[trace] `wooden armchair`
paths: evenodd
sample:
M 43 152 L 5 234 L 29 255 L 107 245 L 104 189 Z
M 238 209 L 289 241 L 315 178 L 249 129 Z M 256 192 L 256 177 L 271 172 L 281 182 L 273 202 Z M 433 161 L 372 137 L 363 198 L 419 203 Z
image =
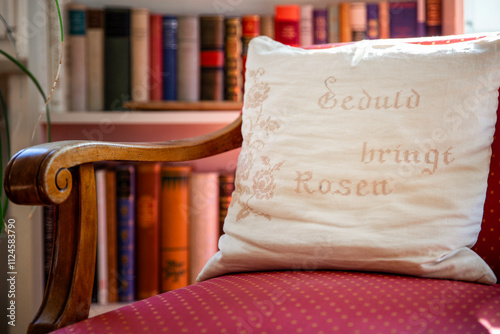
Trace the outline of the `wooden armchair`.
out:
M 51 268 L 42 304 L 29 329 L 29 333 L 40 333 L 49 332 L 87 318 L 89 313 L 95 267 L 97 234 L 97 207 L 95 181 L 93 163 L 100 161 L 159 161 L 168 162 L 193 160 L 210 156 L 241 147 L 241 116 L 230 125 L 214 133 L 184 140 L 179 140 L 155 144 L 124 144 L 84 141 L 67 141 L 44 144 L 28 148 L 17 153 L 11 160 L 6 168 L 4 185 L 6 193 L 13 203 L 28 205 L 56 205 L 54 247 Z
M 493 333 L 500 329 L 500 284 L 492 284 L 494 276 L 500 277 L 499 235 L 500 213 L 498 209 L 500 186 L 500 122 L 496 123 L 496 136 L 494 140 L 480 234 L 474 247 L 471 242 L 460 249 L 469 252 L 471 247 L 485 261 L 480 263 L 490 275 L 484 285 L 476 274 L 473 279 L 456 280 L 427 278 L 422 267 L 441 266 L 446 259 L 440 258 L 422 262 L 418 273 L 394 270 L 372 269 L 367 263 L 355 268 L 341 256 L 349 256 L 352 249 L 336 251 L 308 245 L 314 260 L 338 256 L 345 270 L 311 270 L 324 268 L 314 262 L 298 268 L 293 266 L 296 259 L 285 252 L 286 267 L 279 261 L 243 274 L 235 271 L 250 271 L 253 253 L 264 253 L 266 246 L 275 242 L 264 232 L 258 236 L 270 242 L 263 246 L 257 238 L 251 239 L 242 247 L 232 247 L 237 252 L 245 251 L 245 268 L 238 260 L 231 263 L 236 270 L 219 272 L 196 284 L 148 298 L 87 320 L 90 305 L 95 264 L 97 229 L 97 207 L 93 163 L 99 161 L 186 161 L 215 155 L 241 146 L 262 148 L 255 129 L 259 127 L 263 138 L 280 126 L 273 118 L 285 123 L 295 116 L 282 110 L 294 103 L 298 103 L 304 86 L 300 80 L 283 79 L 283 74 L 296 72 L 273 67 L 294 62 L 273 61 L 267 71 L 279 71 L 272 85 L 260 80 L 265 71 L 249 55 L 246 80 L 253 80 L 253 85 L 246 90 L 243 128 L 241 117 L 223 129 L 210 134 L 190 139 L 154 144 L 120 144 L 99 142 L 71 141 L 46 144 L 25 149 L 13 157 L 6 169 L 5 189 L 8 196 L 14 203 L 30 205 L 56 205 L 55 239 L 50 273 L 42 305 L 29 328 L 30 333 L 42 333 L 55 330 L 59 333 L 90 332 L 109 333 L 169 332 L 178 333 L 464 333 Z M 333 76 L 326 77 L 322 68 L 308 59 L 294 69 L 305 63 L 315 68 L 305 73 L 306 78 L 319 67 L 319 94 L 314 96 L 315 110 L 321 117 L 315 118 L 299 109 L 297 115 L 305 115 L 321 122 L 323 111 L 342 106 L 353 108 L 353 96 L 347 95 L 337 104 Z M 283 166 L 279 161 L 271 165 L 269 156 L 260 156 L 255 152 L 255 160 L 266 166 L 256 168 L 252 177 L 240 176 L 254 182 L 258 175 L 267 175 Z M 298 218 L 305 233 L 282 239 L 295 242 L 287 249 L 291 255 L 300 253 L 304 246 L 301 237 L 309 233 L 310 220 Z M 287 106 L 281 93 L 269 99 L 271 87 L 277 91 L 289 83 L 297 90 L 286 98 Z M 333 181 L 324 179 L 314 191 L 330 195 L 341 192 L 332 188 Z M 474 271 L 467 259 L 451 266 L 466 275 Z M 288 123 L 290 133 L 302 131 L 303 124 L 318 124 L 301 118 L 295 125 Z M 265 65 L 273 42 L 264 39 L 260 41 Z M 354 85 L 354 89 L 360 94 L 358 108 L 372 99 L 367 92 Z M 300 145 L 291 145 L 289 136 L 284 140 L 271 140 L 267 143 L 284 143 L 287 150 L 294 150 Z M 366 189 L 367 182 L 361 179 L 356 187 L 352 181 L 342 180 L 353 185 L 352 193 Z M 295 170 L 291 174 L 299 180 L 308 194 L 313 193 L 305 177 L 295 175 Z M 406 106 L 413 108 L 420 95 L 413 89 Z M 395 105 L 384 107 L 396 110 L 401 107 L 401 91 L 395 91 Z M 280 213 L 284 216 L 302 201 L 297 201 L 289 206 L 282 205 Z M 307 164 L 307 151 L 328 152 L 302 145 L 301 151 Z M 455 217 L 464 201 L 455 200 L 459 203 L 447 211 Z M 370 205 L 358 222 L 366 223 L 365 217 L 373 214 Z M 282 146 L 268 153 L 292 155 L 297 152 L 281 152 Z M 329 126 L 338 121 L 333 117 L 321 131 L 331 132 Z M 225 225 L 227 240 L 237 235 Z M 496 83 L 489 90 L 491 102 L 498 87 Z M 426 196 L 424 202 L 433 207 L 435 197 Z M 432 246 L 419 248 L 419 255 L 432 251 Z M 390 127 L 381 127 L 376 134 L 385 136 Z M 240 215 L 250 217 L 250 209 L 242 208 Z M 406 69 L 415 67 L 413 63 L 402 59 Z M 476 204 L 473 211 L 480 214 L 473 222 L 478 223 L 481 213 Z M 439 224 L 431 233 L 444 234 Z M 450 155 L 444 154 L 444 165 L 451 162 Z M 487 117 L 491 123 L 487 131 L 493 130 L 493 117 Z M 489 153 L 490 141 L 481 147 Z M 407 236 L 415 226 L 408 222 Z M 253 144 L 243 143 L 242 128 L 247 140 Z M 301 135 L 316 137 L 312 130 Z M 363 242 L 370 242 L 372 237 L 358 238 Z M 261 211 L 253 215 L 266 220 Z M 327 216 L 335 212 L 328 205 Z M 325 236 L 316 230 L 317 240 Z M 483 89 L 470 90 L 474 93 L 483 93 Z M 274 233 L 283 234 L 283 229 L 275 229 Z M 264 109 L 271 114 L 260 117 Z M 483 159 L 483 167 L 487 167 L 488 159 Z M 270 191 L 260 193 L 271 198 Z M 464 230 L 448 223 L 456 231 Z M 494 109 L 488 109 L 490 116 L 494 116 Z M 395 261 L 403 267 L 409 263 Z M 383 262 L 384 257 L 378 257 L 376 262 Z M 408 239 L 400 238 L 404 243 L 413 241 Z M 391 226 L 382 232 L 392 232 Z M 474 165 L 462 169 L 473 170 Z M 369 127 L 376 122 L 366 122 Z M 321 220 L 319 225 L 329 225 Z M 443 40 L 442 44 L 454 42 Z

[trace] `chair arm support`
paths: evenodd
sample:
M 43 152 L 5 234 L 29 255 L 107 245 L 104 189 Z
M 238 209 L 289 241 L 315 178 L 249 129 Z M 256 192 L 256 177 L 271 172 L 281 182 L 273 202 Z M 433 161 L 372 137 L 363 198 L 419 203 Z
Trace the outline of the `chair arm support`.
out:
M 159 143 L 117 143 L 90 141 L 63 141 L 43 144 L 24 149 L 16 154 L 10 161 L 6 169 L 4 182 L 5 192 L 11 201 L 18 204 L 34 205 L 59 204 L 65 201 L 71 192 L 72 184 L 69 168 L 87 163 L 102 161 L 159 161 L 163 162 L 186 161 L 202 158 L 214 155 L 240 147 L 242 142 L 241 129 L 241 116 L 234 122 L 219 130 L 209 134 L 190 138 Z

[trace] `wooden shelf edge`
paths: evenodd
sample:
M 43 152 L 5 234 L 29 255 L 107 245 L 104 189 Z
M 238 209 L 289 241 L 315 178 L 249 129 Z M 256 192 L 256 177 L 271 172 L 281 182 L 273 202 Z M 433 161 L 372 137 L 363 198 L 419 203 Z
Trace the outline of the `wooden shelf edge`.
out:
M 158 124 L 227 124 L 235 120 L 239 115 L 241 111 L 167 111 L 163 112 L 155 111 L 136 111 L 114 112 L 101 112 L 82 111 L 78 112 L 51 113 L 51 125 L 63 124 L 67 125 L 102 124 L 113 124 L 120 125 L 133 124 L 137 125 Z M 43 125 L 46 125 L 46 119 L 44 116 L 41 121 Z
M 188 111 L 224 111 L 222 110 L 240 111 L 243 106 L 243 102 L 225 101 L 198 101 L 194 102 L 178 101 L 149 101 L 145 102 L 125 102 L 123 106 L 131 110 L 165 111 L 165 110 Z

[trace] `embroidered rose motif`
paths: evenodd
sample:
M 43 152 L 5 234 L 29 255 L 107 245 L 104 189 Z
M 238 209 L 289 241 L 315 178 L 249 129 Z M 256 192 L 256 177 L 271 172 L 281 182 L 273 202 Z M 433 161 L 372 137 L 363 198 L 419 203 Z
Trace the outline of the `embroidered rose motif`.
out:
M 256 172 L 253 178 L 253 185 L 252 190 L 254 191 L 256 199 L 271 199 L 274 195 L 274 191 L 276 187 L 274 176 L 275 171 L 279 170 L 283 162 L 282 162 L 272 167 L 267 169 L 263 169 Z M 270 161 L 268 157 L 261 157 L 265 165 L 269 165 Z
M 255 108 L 259 107 L 262 103 L 262 102 L 268 98 L 268 93 L 270 90 L 269 85 L 266 83 L 261 82 L 256 84 L 250 88 L 245 97 L 247 104 L 247 108 Z
M 236 222 L 251 215 L 261 216 L 268 220 L 272 220 L 270 216 L 255 209 L 252 204 L 252 199 L 263 200 L 268 200 L 273 198 L 276 187 L 275 178 L 275 173 L 280 169 L 284 162 L 283 161 L 273 165 L 270 158 L 262 153 L 265 149 L 267 138 L 280 128 L 280 124 L 270 116 L 265 119 L 263 117 L 263 103 L 267 99 L 270 88 L 268 83 L 260 81 L 260 77 L 264 75 L 265 71 L 262 67 L 254 71 L 251 70 L 247 72 L 249 82 L 253 80 L 253 84 L 248 90 L 245 95 L 245 109 L 256 109 L 251 112 L 243 112 L 244 116 L 243 131 L 245 135 L 242 147 L 242 151 L 239 158 L 236 179 L 235 190 L 232 196 L 231 206 L 239 206 L 239 210 L 236 215 Z M 255 163 L 260 158 L 264 166 L 260 165 L 257 170 Z M 256 128 L 261 130 L 255 133 Z

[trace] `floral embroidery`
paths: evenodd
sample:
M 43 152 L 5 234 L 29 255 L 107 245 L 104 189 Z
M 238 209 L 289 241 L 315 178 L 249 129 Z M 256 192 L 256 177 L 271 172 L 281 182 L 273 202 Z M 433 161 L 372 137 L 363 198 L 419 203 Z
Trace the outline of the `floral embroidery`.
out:
M 259 137 L 267 137 L 280 128 L 279 123 L 270 116 L 266 119 L 262 117 L 263 109 L 263 103 L 267 100 L 270 89 L 269 84 L 259 80 L 266 73 L 262 67 L 256 70 L 247 71 L 247 81 L 253 80 L 253 84 L 248 90 L 245 96 L 244 127 L 244 133 L 246 133 L 238 163 L 235 188 L 232 199 L 231 206 L 239 205 L 240 209 L 236 216 L 236 222 L 253 214 L 264 217 L 271 221 L 271 216 L 258 211 L 252 207 L 252 199 L 264 200 L 268 200 L 274 197 L 276 185 L 275 180 L 275 174 L 285 162 L 272 163 L 271 158 L 262 154 L 265 147 L 265 142 Z M 254 163 L 260 159 L 262 165 Z M 257 129 L 262 130 L 257 133 L 253 131 Z

